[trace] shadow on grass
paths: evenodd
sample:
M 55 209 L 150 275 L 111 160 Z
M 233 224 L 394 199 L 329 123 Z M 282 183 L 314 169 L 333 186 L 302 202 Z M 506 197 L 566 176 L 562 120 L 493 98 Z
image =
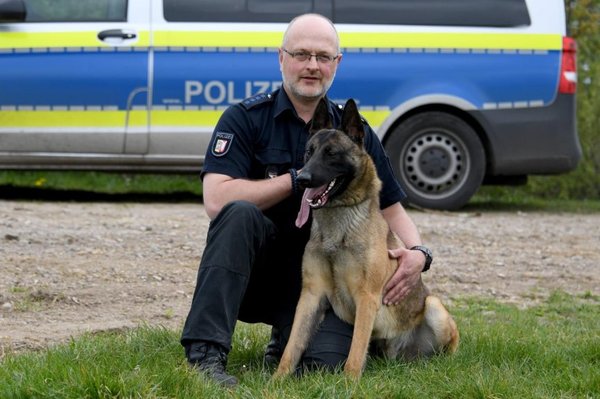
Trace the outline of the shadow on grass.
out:
M 149 203 L 156 202 L 179 203 L 201 203 L 203 199 L 201 195 L 183 191 L 166 193 L 135 193 L 135 192 L 111 194 L 84 190 L 66 190 L 42 188 L 22 187 L 7 185 L 0 185 L 0 199 L 7 200 L 59 201 L 90 202 L 134 202 Z

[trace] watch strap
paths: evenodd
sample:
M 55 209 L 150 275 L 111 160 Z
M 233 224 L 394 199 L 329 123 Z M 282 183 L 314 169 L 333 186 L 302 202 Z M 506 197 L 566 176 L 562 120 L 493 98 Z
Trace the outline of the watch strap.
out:
M 421 252 L 425 255 L 426 260 L 422 270 L 422 272 L 425 272 L 429 270 L 432 262 L 433 260 L 432 251 L 428 248 L 424 246 L 420 245 L 416 245 L 416 246 L 411 247 L 410 250 L 417 250 Z

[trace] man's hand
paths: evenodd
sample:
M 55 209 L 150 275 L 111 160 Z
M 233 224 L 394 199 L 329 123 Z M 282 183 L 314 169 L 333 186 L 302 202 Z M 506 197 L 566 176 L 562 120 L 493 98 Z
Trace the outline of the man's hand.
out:
M 422 252 L 401 248 L 388 251 L 390 258 L 397 258 L 398 265 L 397 269 L 384 288 L 383 293 L 383 305 L 397 305 L 417 284 L 419 280 L 421 272 L 425 263 L 425 256 Z

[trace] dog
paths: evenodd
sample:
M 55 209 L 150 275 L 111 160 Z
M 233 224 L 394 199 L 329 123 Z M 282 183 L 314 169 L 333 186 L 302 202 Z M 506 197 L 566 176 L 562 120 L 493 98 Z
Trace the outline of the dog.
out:
M 459 333 L 454 320 L 438 298 L 430 295 L 422 281 L 396 306 L 382 305 L 383 288 L 397 268 L 397 260 L 389 257 L 388 250 L 404 246 L 391 231 L 380 210 L 379 194 L 382 185 L 373 162 L 363 145 L 364 133 L 362 121 L 355 102 L 351 98 L 344 107 L 340 130 L 333 128 L 324 99 L 318 104 L 311 126 L 305 154 L 305 165 L 297 176 L 297 181 L 305 190 L 296 224 L 300 228 L 307 220 L 312 210 L 313 216 L 310 238 L 304 252 L 302 266 L 302 288 L 289 340 L 273 378 L 279 378 L 293 373 L 312 335 L 323 318 L 324 312 L 331 306 L 338 317 L 354 326 L 352 342 L 343 371 L 357 380 L 361 376 L 369 349 L 388 358 L 412 359 L 443 352 L 452 353 L 456 351 L 459 343 Z

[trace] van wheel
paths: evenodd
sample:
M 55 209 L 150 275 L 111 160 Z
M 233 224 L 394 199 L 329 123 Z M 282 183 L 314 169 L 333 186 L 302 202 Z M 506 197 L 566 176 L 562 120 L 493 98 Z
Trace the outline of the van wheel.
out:
M 464 206 L 480 187 L 485 173 L 485 154 L 481 141 L 472 127 L 463 120 L 451 114 L 440 112 L 425 112 L 408 118 L 394 129 L 385 143 L 385 149 L 391 160 L 393 169 L 401 185 L 407 194 L 409 203 L 424 208 L 454 210 Z

